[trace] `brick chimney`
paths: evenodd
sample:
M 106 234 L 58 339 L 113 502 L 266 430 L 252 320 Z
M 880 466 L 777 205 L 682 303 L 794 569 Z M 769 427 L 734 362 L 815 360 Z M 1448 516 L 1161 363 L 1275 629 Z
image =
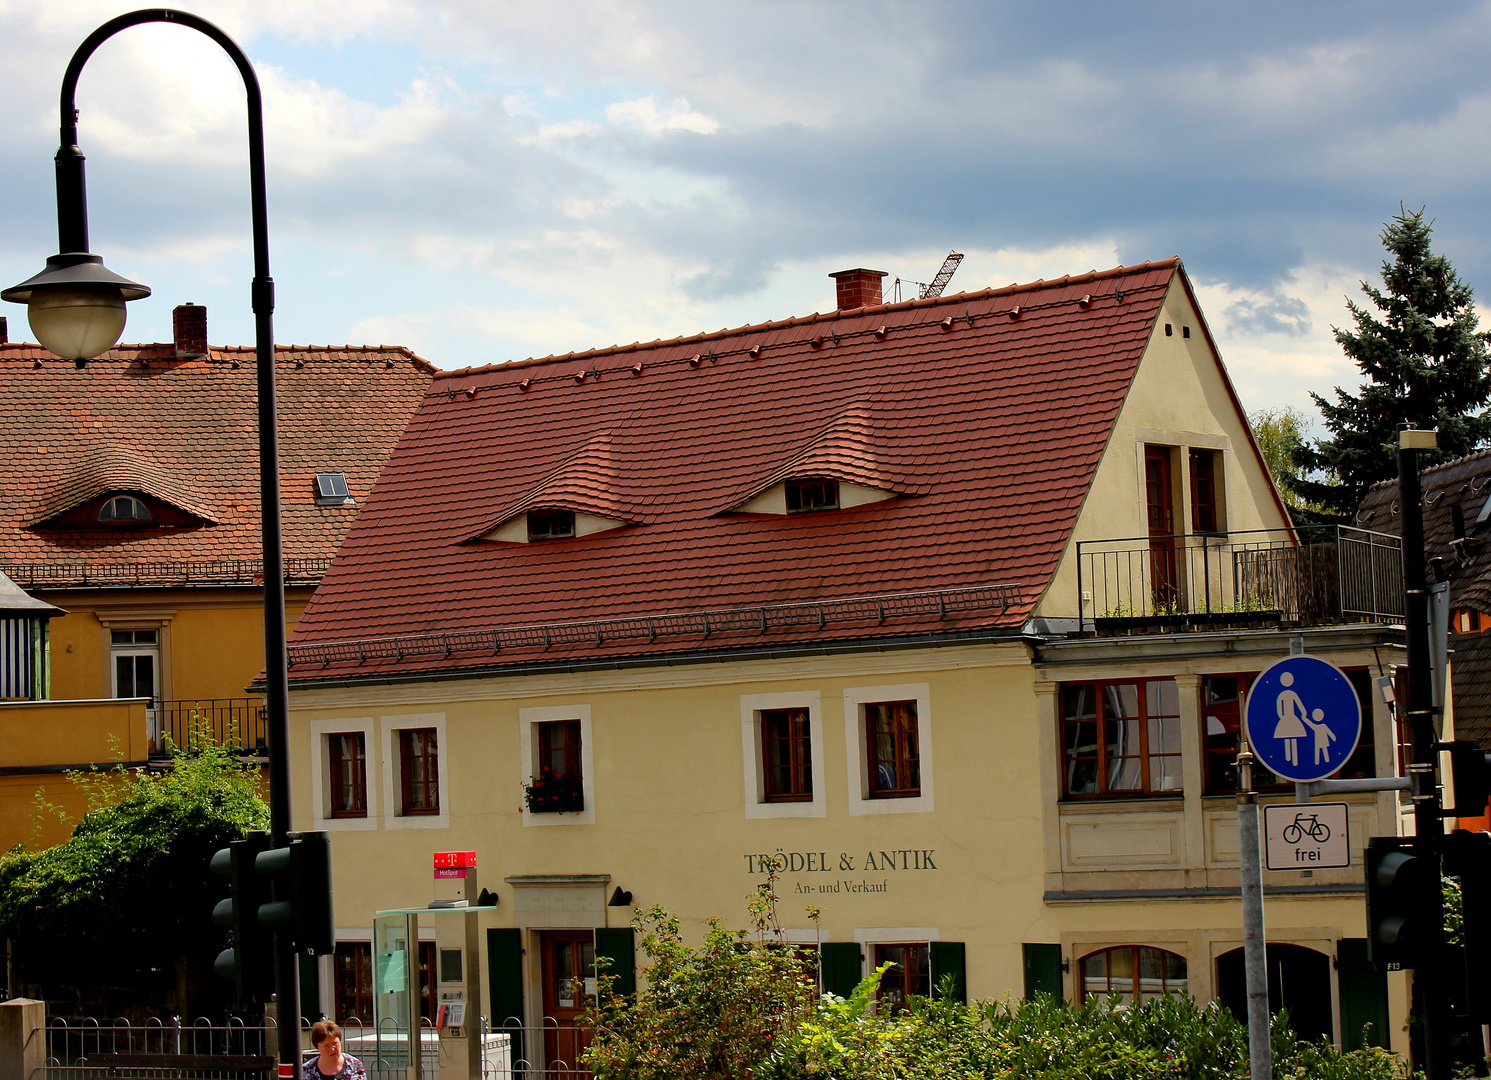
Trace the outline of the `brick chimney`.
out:
M 0 316 L 0 344 L 4 344 L 8 343 L 8 326 L 6 317 Z
M 207 335 L 207 313 L 205 307 L 188 302 L 175 308 L 173 314 L 174 342 L 177 360 L 195 359 L 204 356 L 208 353 Z
M 882 279 L 887 276 L 886 272 L 862 268 L 857 268 L 830 273 L 831 277 L 835 279 L 837 288 L 837 308 L 841 310 L 880 305 L 882 301 Z

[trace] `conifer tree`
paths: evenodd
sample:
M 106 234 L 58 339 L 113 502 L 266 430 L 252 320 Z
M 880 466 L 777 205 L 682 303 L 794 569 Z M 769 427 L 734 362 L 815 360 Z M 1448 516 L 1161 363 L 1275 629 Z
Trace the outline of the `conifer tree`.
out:
M 1355 329 L 1334 328 L 1336 340 L 1366 378 L 1355 396 L 1336 386 L 1334 403 L 1312 392 L 1331 437 L 1295 449 L 1294 461 L 1304 474 L 1285 481 L 1304 502 L 1315 504 L 1337 519 L 1350 519 L 1372 483 L 1396 477 L 1396 433 L 1402 421 L 1438 429 L 1438 451 L 1419 456 L 1423 468 L 1483 448 L 1491 439 L 1491 417 L 1484 411 L 1491 393 L 1486 334 L 1480 333 L 1470 287 L 1462 282 L 1447 259 L 1430 251 L 1431 224 L 1422 211 L 1408 212 L 1401 210 L 1384 228 L 1380 238 L 1392 258 L 1382 263 L 1383 290 L 1362 281 L 1362 287 L 1375 310 L 1348 300 Z M 1324 482 L 1322 474 L 1339 482 Z

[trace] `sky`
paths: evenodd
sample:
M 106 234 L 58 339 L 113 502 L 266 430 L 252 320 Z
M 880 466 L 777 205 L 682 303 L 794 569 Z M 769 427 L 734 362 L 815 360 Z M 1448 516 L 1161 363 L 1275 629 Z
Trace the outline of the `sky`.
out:
M 1246 408 L 1312 408 L 1308 393 L 1360 382 L 1331 335 L 1382 261 L 1379 230 L 1402 206 L 1428 208 L 1437 245 L 1471 286 L 1491 296 L 1491 139 L 1491 2 L 1255 1 L 1246 4 L 835 0 L 543 0 L 195 0 L 190 9 L 224 27 L 252 58 L 265 98 L 272 273 L 277 283 L 276 339 L 283 344 L 403 344 L 444 369 L 718 329 L 834 308 L 832 270 L 867 265 L 909 281 L 929 281 L 949 249 L 966 253 L 949 293 L 1181 255 Z M 242 80 L 216 44 L 181 26 L 131 27 L 103 45 L 85 67 L 78 89 L 80 145 L 87 158 L 92 246 L 111 268 L 156 290 L 131 306 L 124 341 L 169 340 L 172 306 L 206 303 L 213 344 L 251 344 L 248 175 Z M 72 52 L 95 26 L 135 5 L 77 0 L 0 0 L 0 285 L 33 275 L 57 247 L 52 172 L 60 80 Z M 7 313 L 12 340 L 31 336 L 18 306 Z

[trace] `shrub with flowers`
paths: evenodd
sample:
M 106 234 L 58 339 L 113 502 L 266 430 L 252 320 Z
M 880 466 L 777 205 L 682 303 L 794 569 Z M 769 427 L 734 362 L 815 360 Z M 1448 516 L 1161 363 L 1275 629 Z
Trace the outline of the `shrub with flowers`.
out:
M 525 807 L 530 813 L 556 813 L 579 812 L 584 810 L 583 778 L 579 775 L 558 773 L 544 765 L 537 777 L 530 776 L 523 786 Z

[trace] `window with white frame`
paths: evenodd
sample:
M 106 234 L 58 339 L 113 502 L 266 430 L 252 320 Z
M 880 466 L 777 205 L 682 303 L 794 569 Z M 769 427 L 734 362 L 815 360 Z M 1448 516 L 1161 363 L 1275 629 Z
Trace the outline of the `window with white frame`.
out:
M 826 815 L 823 764 L 823 731 L 819 691 L 745 695 L 740 698 L 744 773 L 745 810 L 747 818 L 796 817 L 820 817 Z
M 380 717 L 383 760 L 384 826 L 388 828 L 443 828 L 449 825 L 448 753 L 445 736 L 445 717 L 443 712 Z
M 933 809 L 933 783 L 930 694 L 929 684 L 918 683 L 848 688 L 844 691 L 845 731 L 848 765 L 849 810 L 852 815 L 929 812 Z
M 311 782 L 315 827 L 319 830 L 339 831 L 376 829 L 377 825 L 376 779 L 378 775 L 374 720 L 368 717 L 312 721 L 310 726 L 311 742 Z
M 523 804 L 521 808 L 523 824 L 529 826 L 593 824 L 595 819 L 595 794 L 591 710 L 587 704 L 524 708 L 519 710 L 519 753 Z

